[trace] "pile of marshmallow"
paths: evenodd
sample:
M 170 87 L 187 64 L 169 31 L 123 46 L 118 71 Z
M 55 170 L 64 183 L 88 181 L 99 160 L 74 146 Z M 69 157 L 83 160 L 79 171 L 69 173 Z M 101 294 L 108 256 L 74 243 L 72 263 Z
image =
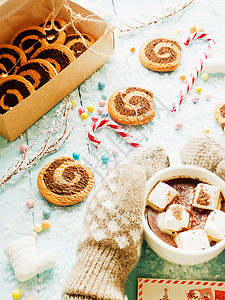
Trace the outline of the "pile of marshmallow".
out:
M 157 223 L 160 230 L 164 233 L 174 235 L 174 237 L 177 247 L 184 250 L 202 250 L 210 247 L 210 242 L 220 242 L 225 236 L 225 213 L 220 210 L 221 204 L 220 189 L 215 186 L 203 183 L 199 183 L 196 187 L 193 199 L 190 199 L 193 208 L 204 210 L 211 211 L 207 218 L 203 228 L 195 229 L 189 229 L 190 214 L 188 210 L 185 206 L 178 204 L 171 204 L 180 195 L 177 191 L 169 185 L 163 182 L 159 182 L 147 197 L 147 204 L 153 209 L 160 212 L 157 217 Z

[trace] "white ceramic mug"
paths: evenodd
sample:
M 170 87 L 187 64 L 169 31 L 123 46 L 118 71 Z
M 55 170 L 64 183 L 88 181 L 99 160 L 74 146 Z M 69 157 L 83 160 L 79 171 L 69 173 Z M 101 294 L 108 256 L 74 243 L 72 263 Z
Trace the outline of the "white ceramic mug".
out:
M 212 247 L 203 250 L 199 250 L 189 251 L 181 249 L 176 248 L 164 242 L 153 233 L 149 226 L 145 216 L 143 216 L 144 236 L 147 242 L 153 250 L 155 252 L 161 257 L 171 262 L 176 264 L 189 265 L 193 265 L 203 263 L 212 259 L 222 252 L 225 248 L 225 238 Z M 225 182 L 219 177 L 213 173 L 205 169 L 199 167 L 188 165 L 181 166 L 169 167 L 160 171 L 154 175 L 147 181 L 146 188 L 146 200 L 149 193 L 159 181 L 163 181 L 179 177 L 186 177 L 195 179 L 199 179 L 200 181 L 214 185 L 219 187 L 225 199 Z

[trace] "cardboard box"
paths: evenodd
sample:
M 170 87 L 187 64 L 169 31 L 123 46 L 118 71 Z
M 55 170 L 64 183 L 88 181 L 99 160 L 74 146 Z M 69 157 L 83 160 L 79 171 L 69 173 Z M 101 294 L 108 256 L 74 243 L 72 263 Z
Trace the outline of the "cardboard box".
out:
M 84 16 L 92 15 L 92 19 L 98 20 L 103 22 L 85 21 L 79 21 L 77 28 L 82 32 L 88 33 L 95 37 L 97 41 L 90 48 L 101 54 L 94 53 L 89 50 L 85 51 L 81 56 L 51 80 L 24 100 L 3 115 L 0 114 L 0 134 L 11 142 L 17 138 L 21 134 L 73 90 L 107 61 L 113 53 L 114 49 L 114 36 L 112 27 L 100 18 L 91 12 L 68 0 L 68 2 L 73 11 Z M 58 0 L 0 0 L 0 28 L 5 28 L 1 31 L 0 44 L 9 43 L 11 38 L 20 28 L 24 28 L 28 26 L 41 24 L 53 9 L 52 4 L 56 6 L 61 2 Z M 61 17 L 67 21 L 69 20 L 68 14 L 66 9 L 62 8 L 57 16 Z

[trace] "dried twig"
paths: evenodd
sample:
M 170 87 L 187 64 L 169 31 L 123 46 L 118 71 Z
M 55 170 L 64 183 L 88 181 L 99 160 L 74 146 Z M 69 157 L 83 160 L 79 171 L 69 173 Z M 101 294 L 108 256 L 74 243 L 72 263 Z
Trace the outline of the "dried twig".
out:
M 21 170 L 25 170 L 33 166 L 42 158 L 46 155 L 55 151 L 59 149 L 66 141 L 70 135 L 73 129 L 73 126 L 67 133 L 68 122 L 68 118 L 70 107 L 71 109 L 70 96 L 65 102 L 61 104 L 59 108 L 56 112 L 54 117 L 49 127 L 42 131 L 34 141 L 17 161 L 13 164 L 11 166 L 3 176 L 0 180 L 0 187 L 9 180 Z M 41 147 L 36 151 L 34 150 L 34 146 L 47 134 L 43 142 Z
M 164 20 L 182 11 L 195 1 L 193 0 L 189 0 L 186 4 L 180 5 L 175 6 L 177 7 L 169 7 L 163 12 L 161 16 L 157 17 L 152 15 L 149 19 L 145 16 L 139 16 L 141 17 L 137 19 L 133 19 L 129 21 L 118 20 L 122 24 L 118 25 L 114 25 L 114 26 L 119 32 L 119 38 L 126 36 L 132 33 L 137 30 L 159 22 Z M 142 18 L 146 19 L 142 21 L 141 18 Z

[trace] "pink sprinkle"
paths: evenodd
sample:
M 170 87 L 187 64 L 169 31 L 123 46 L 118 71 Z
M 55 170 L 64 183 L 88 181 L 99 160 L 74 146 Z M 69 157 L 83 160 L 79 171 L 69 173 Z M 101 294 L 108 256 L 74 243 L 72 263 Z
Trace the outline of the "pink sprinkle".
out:
M 85 112 L 85 109 L 82 107 L 81 106 L 78 110 L 78 112 L 80 115 Z
M 117 154 L 118 156 L 119 150 L 116 148 L 115 148 L 112 150 L 112 154 L 116 156 Z
M 23 153 L 27 151 L 28 147 L 28 145 L 24 144 L 23 143 L 20 147 L 20 151 L 23 152 Z
M 29 208 L 33 208 L 34 204 L 34 201 L 32 199 L 28 199 L 26 202 L 26 206 Z
M 103 113 L 104 109 L 102 107 L 98 107 L 97 109 L 97 113 L 100 115 Z
M 200 99 L 201 98 L 197 95 L 194 95 L 192 99 L 193 103 L 197 103 Z
M 182 129 L 183 128 L 183 124 L 181 122 L 177 122 L 175 125 L 175 129 L 178 130 Z
M 102 107 L 105 105 L 105 101 L 104 100 L 100 100 L 99 102 L 99 106 Z
M 94 123 L 98 121 L 98 117 L 95 115 L 91 117 L 91 118 Z
M 38 236 L 36 232 L 33 231 L 32 233 L 31 231 L 29 235 L 35 237 L 33 238 L 37 239 L 37 235 Z
M 210 94 L 205 94 L 205 96 L 204 96 L 207 101 L 210 101 L 212 99 L 212 95 Z

